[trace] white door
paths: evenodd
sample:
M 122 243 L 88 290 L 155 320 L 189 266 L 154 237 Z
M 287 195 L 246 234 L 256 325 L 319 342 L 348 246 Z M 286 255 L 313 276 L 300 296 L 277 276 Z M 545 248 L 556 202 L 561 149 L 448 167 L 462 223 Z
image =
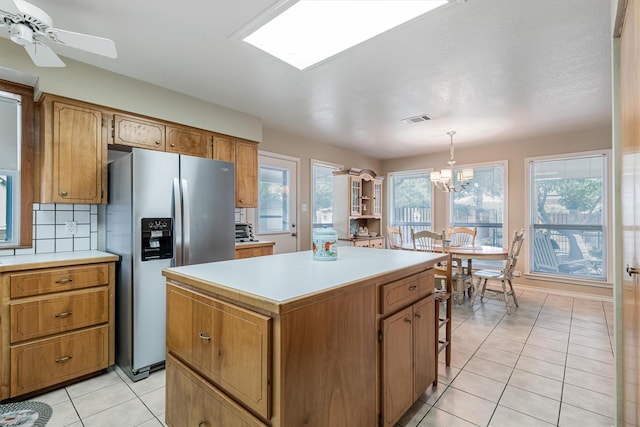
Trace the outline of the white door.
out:
M 275 241 L 274 254 L 298 251 L 297 224 L 297 185 L 299 159 L 282 155 L 260 151 L 258 159 L 259 172 L 258 183 L 258 207 L 255 211 L 255 216 L 253 220 L 256 238 L 265 241 Z

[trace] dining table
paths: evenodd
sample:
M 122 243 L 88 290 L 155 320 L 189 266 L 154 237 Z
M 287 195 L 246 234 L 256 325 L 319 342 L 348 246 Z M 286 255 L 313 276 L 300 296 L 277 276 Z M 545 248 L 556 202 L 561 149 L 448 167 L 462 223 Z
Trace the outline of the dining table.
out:
M 482 246 L 446 245 L 435 245 L 430 249 L 421 249 L 419 246 L 416 250 L 411 246 L 403 246 L 402 249 L 435 252 L 444 252 L 449 254 L 449 259 L 447 269 L 447 281 L 451 282 L 455 272 L 456 280 L 453 289 L 453 295 L 458 304 L 462 304 L 464 293 L 467 289 L 474 289 L 470 280 L 470 287 L 465 287 L 465 280 L 472 276 L 473 260 L 480 260 L 484 261 L 493 260 L 506 260 L 508 255 L 508 248 L 480 245 Z

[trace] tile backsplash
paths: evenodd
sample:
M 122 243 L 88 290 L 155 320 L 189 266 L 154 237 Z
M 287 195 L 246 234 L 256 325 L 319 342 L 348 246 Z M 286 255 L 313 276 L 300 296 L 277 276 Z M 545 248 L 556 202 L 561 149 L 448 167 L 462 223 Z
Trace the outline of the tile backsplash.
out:
M 98 209 L 97 205 L 79 204 L 35 204 L 33 206 L 33 244 L 31 248 L 21 249 L 12 249 L 0 250 L 0 256 L 41 253 L 66 252 L 98 249 Z M 75 222 L 75 233 L 71 234 L 67 229 L 67 222 Z

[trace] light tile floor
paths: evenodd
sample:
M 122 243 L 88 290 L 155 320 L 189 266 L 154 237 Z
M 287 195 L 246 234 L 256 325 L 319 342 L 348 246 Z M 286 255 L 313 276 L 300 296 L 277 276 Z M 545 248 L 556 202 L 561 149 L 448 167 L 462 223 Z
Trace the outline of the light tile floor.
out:
M 439 385 L 429 389 L 397 424 L 404 427 L 453 426 L 614 426 L 614 411 L 613 304 L 608 302 L 529 291 L 518 291 L 520 306 L 507 316 L 503 302 L 488 300 L 481 304 L 478 300 L 472 309 L 468 304 L 454 305 L 452 363 L 448 369 L 443 362 L 444 353 L 440 354 Z M 50 404 L 53 409 L 53 416 L 47 427 L 164 426 L 165 371 L 153 372 L 149 378 L 134 383 L 116 366 L 102 375 L 32 399 Z

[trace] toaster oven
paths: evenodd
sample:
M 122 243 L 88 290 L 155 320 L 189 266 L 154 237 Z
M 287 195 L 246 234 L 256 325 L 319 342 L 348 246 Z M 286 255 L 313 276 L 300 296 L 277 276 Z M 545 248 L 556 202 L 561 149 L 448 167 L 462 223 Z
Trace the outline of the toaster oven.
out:
M 250 242 L 255 241 L 253 232 L 253 228 L 252 224 L 248 223 L 235 223 L 235 238 L 236 242 Z

